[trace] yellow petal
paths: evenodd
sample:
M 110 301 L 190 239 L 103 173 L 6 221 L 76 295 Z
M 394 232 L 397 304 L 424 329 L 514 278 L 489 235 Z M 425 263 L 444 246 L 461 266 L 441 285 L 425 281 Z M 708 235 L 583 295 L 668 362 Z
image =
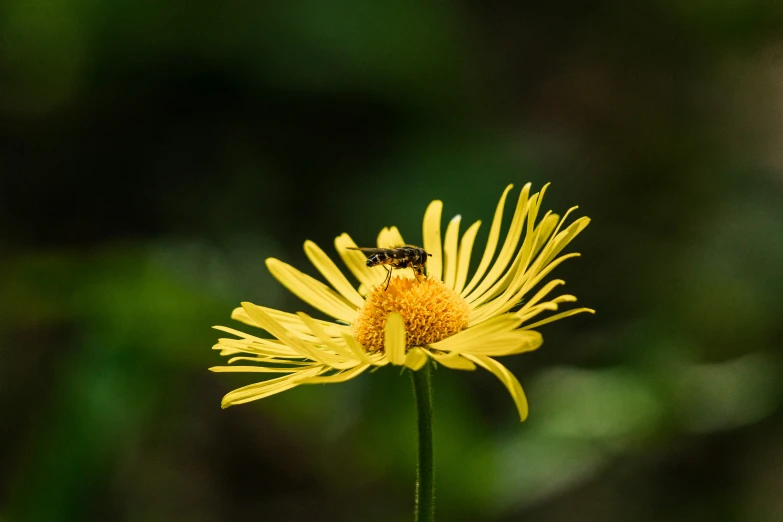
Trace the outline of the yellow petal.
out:
M 586 308 L 578 308 L 557 314 L 532 324 L 523 326 L 522 329 L 531 329 L 555 321 L 574 315 L 581 313 L 589 313 L 593 314 L 596 312 L 592 309 Z
M 365 350 L 362 346 L 352 335 L 346 333 L 342 335 L 346 343 L 347 347 L 349 348 L 355 357 L 363 363 L 370 363 L 370 359 L 367 354 Z
M 227 394 L 222 400 L 221 407 L 226 408 L 230 406 L 245 403 L 270 396 L 287 390 L 295 387 L 299 385 L 298 379 L 306 378 L 316 375 L 325 368 L 322 366 L 317 366 L 294 374 L 272 379 L 242 387 Z
M 442 259 L 441 236 L 441 217 L 443 205 L 441 201 L 437 200 L 431 202 L 426 211 L 423 220 L 423 247 L 427 253 L 432 256 L 428 258 L 427 265 L 427 275 L 437 280 L 442 280 Z
M 497 314 L 486 314 L 489 305 L 496 302 L 498 297 L 505 297 L 511 293 L 510 288 L 519 277 L 525 278 L 520 276 L 521 268 L 521 256 L 517 256 L 507 273 L 499 280 L 485 293 L 470 304 L 473 310 L 481 310 L 484 315 L 481 320 L 488 318 L 491 315 L 499 315 Z M 477 314 L 472 316 L 474 323 L 479 322 Z
M 289 346 L 303 356 L 326 365 L 337 367 L 345 362 L 343 358 L 318 349 L 298 338 L 268 315 L 258 306 L 248 302 L 243 302 L 242 305 L 253 320 L 257 322 L 259 326 L 267 331 L 275 337 Z
M 556 240 L 561 227 L 565 222 L 570 214 L 574 211 L 578 209 L 578 205 L 570 208 L 558 222 L 552 234 L 553 240 Z M 582 219 L 587 219 L 589 224 L 589 218 L 579 218 Z M 549 246 L 550 241 L 546 246 Z M 578 219 L 575 223 L 579 221 Z M 551 256 L 554 257 L 555 254 Z
M 263 348 L 259 348 L 254 345 L 249 345 L 239 349 L 224 346 L 219 344 L 212 348 L 221 350 L 220 354 L 223 356 L 245 356 L 255 358 L 269 358 L 278 359 L 282 361 L 295 360 L 303 359 L 304 356 L 297 354 L 291 355 L 288 353 L 276 353 L 271 350 L 267 350 Z M 291 353 L 295 353 L 292 349 Z
M 516 329 L 521 323 L 521 319 L 513 314 L 505 314 L 505 315 L 494 317 L 460 332 L 450 337 L 432 344 L 430 346 L 435 349 L 443 351 L 461 351 L 481 342 L 486 338 L 501 332 L 507 332 Z
M 348 370 L 329 376 L 320 376 L 305 378 L 298 382 L 301 384 L 324 384 L 345 382 L 358 376 L 371 366 L 368 364 L 362 364 Z
M 490 270 L 475 290 L 465 298 L 470 304 L 483 295 L 503 274 L 515 254 L 517 246 L 521 237 L 528 210 L 528 206 L 530 183 L 525 185 L 520 193 L 515 211 L 506 238 L 495 262 Z
M 223 350 L 229 349 L 238 350 L 242 352 L 266 356 L 297 357 L 302 357 L 302 355 L 288 346 L 279 342 L 268 339 L 259 339 L 254 341 L 220 338 L 215 348 Z
M 317 339 L 310 332 L 309 328 L 303 323 L 300 317 L 294 314 L 262 306 L 256 305 L 269 316 L 302 339 L 312 341 Z M 339 336 L 350 330 L 349 326 L 327 321 L 315 319 L 329 335 L 333 337 Z M 242 307 L 238 307 L 231 313 L 231 318 L 237 320 L 255 327 L 260 327 L 255 322 Z
M 345 340 L 347 345 L 358 359 L 363 363 L 367 363 L 376 366 L 384 366 L 390 363 L 387 354 L 383 352 L 367 353 L 363 346 L 350 334 L 344 334 L 343 337 Z
M 459 228 L 461 216 L 457 215 L 449 222 L 444 239 L 443 252 L 444 256 L 443 267 L 443 281 L 446 286 L 453 288 L 455 283 L 457 272 Z
M 542 188 L 540 192 L 533 195 L 530 199 L 530 205 L 528 214 L 527 235 L 532 235 L 534 230 L 536 227 L 536 221 L 538 217 L 538 213 L 542 205 L 544 196 L 550 184 L 551 183 L 546 183 Z
M 394 248 L 406 245 L 397 227 L 389 227 L 387 228 L 383 228 L 379 234 L 377 240 L 377 244 L 378 248 Z
M 519 250 L 511 266 L 501 278 L 486 292 L 471 303 L 472 307 L 477 307 L 501 294 L 505 302 L 517 291 L 530 276 L 530 272 L 526 272 L 533 252 L 537 252 L 540 247 L 539 243 L 544 244 L 539 238 L 546 233 L 550 233 L 557 220 L 556 216 L 547 214 L 541 224 L 535 228 L 532 236 L 526 235 L 522 246 Z M 514 298 L 514 306 L 521 298 L 521 296 Z M 531 200 L 532 203 L 539 195 L 535 195 Z M 534 248 L 534 244 L 539 246 Z M 554 221 L 550 218 L 555 217 Z
M 564 262 L 565 260 L 582 256 L 578 253 L 571 253 L 562 256 L 549 263 L 542 270 L 536 273 L 531 269 L 531 275 L 535 273 L 535 276 L 526 281 L 520 292 L 525 293 L 536 286 L 558 266 Z
M 231 358 L 227 361 L 230 366 L 237 361 L 249 361 L 261 364 L 268 364 L 277 365 L 279 364 L 289 366 L 305 366 L 309 367 L 313 366 L 313 362 L 304 362 L 296 360 L 261 356 L 240 356 Z M 278 366 L 268 366 L 271 368 L 275 368 Z
M 303 312 L 298 312 L 298 314 L 319 340 L 325 345 L 327 349 L 336 353 L 347 361 L 354 361 L 359 362 L 359 360 L 350 349 L 338 343 L 336 339 L 327 335 L 323 328 L 313 319 Z
M 364 304 L 364 300 L 350 283 L 345 276 L 328 256 L 313 241 L 306 241 L 304 247 L 305 253 L 309 259 L 316 268 L 336 290 L 356 307 L 361 308 Z
M 218 373 L 229 372 L 236 372 L 251 373 L 255 372 L 264 373 L 294 373 L 302 370 L 299 368 L 277 368 L 257 366 L 218 366 L 209 368 L 210 371 Z
M 559 279 L 550 281 L 543 287 L 530 299 L 526 302 L 524 304 L 516 314 L 521 317 L 525 315 L 529 309 L 536 305 L 556 287 L 565 284 L 565 281 Z
M 466 355 L 464 356 L 497 376 L 506 387 L 510 393 L 516 405 L 520 417 L 520 421 L 524 421 L 527 417 L 528 413 L 528 405 L 527 400 L 521 386 L 515 376 L 504 366 L 492 358 L 478 355 Z
M 224 326 L 216 325 L 211 328 L 229 333 L 230 333 L 239 337 L 250 340 L 255 340 L 260 341 L 263 339 L 256 336 L 251 335 L 241 331 Z
M 493 356 L 505 356 L 518 354 L 532 351 L 540 347 L 543 342 L 543 338 L 541 334 L 535 331 L 519 329 L 509 332 L 499 333 L 484 339 L 480 343 L 476 343 L 471 346 L 461 346 L 451 353 Z
M 391 248 L 391 244 L 388 238 L 388 231 L 389 231 L 388 227 L 383 227 L 379 233 L 376 240 L 377 246 L 379 248 Z
M 251 346 L 255 341 L 243 339 L 223 338 L 218 339 L 218 344 L 222 349 L 225 347 L 235 348 L 242 349 L 248 346 Z M 261 344 L 264 340 L 259 338 L 258 343 Z
M 414 371 L 418 371 L 428 361 L 428 357 L 425 351 L 418 347 L 415 347 L 408 351 L 404 361 L 404 365 Z
M 368 355 L 371 364 L 379 367 L 387 365 L 390 363 L 388 356 L 385 351 L 383 352 L 379 352 L 373 353 Z
M 406 244 L 401 234 L 396 226 L 389 227 L 388 237 L 391 244 L 397 246 L 401 246 Z
M 542 270 L 537 273 L 533 267 L 524 277 L 516 278 L 509 287 L 503 294 L 493 301 L 480 308 L 480 312 L 476 313 L 472 320 L 478 321 L 490 316 L 505 313 L 510 310 L 518 304 L 529 290 L 534 287 L 560 264 L 568 259 L 581 256 L 579 253 L 573 253 L 562 256 L 553 261 Z
M 227 349 L 221 349 L 220 354 L 222 356 L 228 356 L 240 354 L 245 353 L 250 353 L 239 350 L 229 348 Z M 214 346 L 213 349 L 217 349 Z
M 405 326 L 401 315 L 397 312 L 392 312 L 387 317 L 385 329 L 385 339 L 384 348 L 391 364 L 400 365 L 404 364 L 405 358 L 406 336 Z
M 494 255 L 500 233 L 504 207 L 507 196 L 513 185 L 509 184 L 506 188 L 503 193 L 498 204 L 489 233 L 484 253 L 477 269 L 470 282 L 460 294 L 463 297 L 467 296 L 480 281 L 489 266 Z
M 462 292 L 466 281 L 469 268 L 473 245 L 479 228 L 482 221 L 477 221 L 470 226 L 463 236 L 459 248 L 457 273 L 453 289 L 458 293 Z
M 522 318 L 523 323 L 546 311 L 557 311 L 559 307 L 559 303 L 568 301 L 572 302 L 577 300 L 574 296 L 561 296 L 551 301 L 548 301 L 535 306 L 527 310 L 524 314 L 520 315 L 519 312 L 515 312 Z M 562 299 L 564 298 L 571 298 L 569 299 Z
M 534 207 L 541 206 L 540 194 L 535 194 L 530 201 L 530 207 L 528 215 L 528 227 L 523 244 L 519 251 L 520 262 L 516 276 L 526 272 L 531 262 L 546 243 L 552 232 L 559 222 L 559 216 L 550 211 L 546 212 L 544 217 L 538 225 L 535 225 L 532 216 L 534 212 Z
M 531 272 L 536 273 L 541 269 L 550 264 L 557 254 L 565 248 L 571 240 L 573 240 L 590 222 L 590 218 L 583 217 L 578 219 L 563 231 L 555 235 L 545 247 L 531 268 Z
M 295 295 L 312 306 L 333 317 L 351 323 L 356 317 L 356 310 L 350 307 L 333 291 L 318 281 L 300 272 L 288 264 L 274 258 L 270 258 L 265 261 L 269 270 L 275 278 Z
M 454 353 L 444 354 L 438 354 L 430 351 L 429 354 L 435 361 L 450 369 L 459 370 L 475 370 L 476 367 L 474 363 L 464 358 L 459 354 Z
M 520 250 L 521 260 L 519 271 L 519 275 L 524 274 L 527 270 L 537 250 L 538 238 L 549 232 L 550 217 L 551 212 L 547 212 L 541 224 L 536 227 L 536 221 L 540 207 L 541 207 L 544 195 L 549 184 L 545 184 L 541 191 L 530 197 L 527 219 L 527 229 L 522 247 Z
M 536 231 L 534 232 L 535 242 L 531 253 L 533 257 L 538 254 L 538 253 L 552 235 L 554 229 L 561 221 L 560 216 L 549 212 L 542 220 L 540 224 L 536 227 Z
M 510 296 L 509 295 L 517 285 L 512 285 L 509 289 L 496 299 L 477 309 L 471 319 L 477 322 L 496 315 L 506 313 L 519 304 L 523 297 L 527 292 L 528 288 L 532 288 L 538 281 L 534 284 L 525 284 L 521 290 L 517 291 L 514 295 Z M 525 302 L 522 310 L 534 306 L 555 287 L 565 283 L 563 280 L 553 280 L 548 283 L 531 299 Z M 525 313 L 520 310 L 516 314 L 521 317 Z

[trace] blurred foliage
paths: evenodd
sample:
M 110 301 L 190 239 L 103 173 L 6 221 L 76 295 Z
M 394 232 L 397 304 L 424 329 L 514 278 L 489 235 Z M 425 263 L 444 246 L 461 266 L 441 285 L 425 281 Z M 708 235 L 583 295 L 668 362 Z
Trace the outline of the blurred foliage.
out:
M 220 396 L 254 376 L 208 373 L 221 359 L 209 349 L 234 306 L 244 300 L 288 310 L 313 311 L 283 290 L 265 271 L 264 258 L 275 256 L 311 272 L 300 245 L 308 238 L 326 247 L 342 231 L 369 245 L 381 227 L 396 224 L 410 242 L 419 242 L 422 212 L 431 199 L 443 199 L 447 214 L 488 221 L 504 184 L 553 183 L 545 206 L 560 212 L 575 204 L 594 221 L 572 247 L 584 256 L 557 268 L 573 293 L 599 313 L 545 326 L 543 349 L 506 361 L 530 394 L 531 417 L 520 426 L 504 388 L 488 373 L 437 372 L 435 378 L 438 509 L 441 520 L 734 521 L 772 522 L 783 519 L 783 435 L 781 415 L 783 267 L 782 44 L 783 3 L 764 0 L 737 2 L 392 3 L 294 1 L 280 4 L 256 3 L 7 0 L 0 5 L 0 404 L 0 520 L 313 520 L 410 520 L 415 464 L 413 406 L 407 378 L 391 367 L 340 386 L 308 386 L 245 406 L 220 411 Z

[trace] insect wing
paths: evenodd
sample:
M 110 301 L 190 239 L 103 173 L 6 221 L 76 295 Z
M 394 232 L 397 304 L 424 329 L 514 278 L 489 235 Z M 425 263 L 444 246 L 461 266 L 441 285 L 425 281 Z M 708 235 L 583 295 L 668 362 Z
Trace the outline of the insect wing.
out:
M 347 249 L 354 250 L 358 250 L 368 254 L 389 253 L 389 249 L 378 248 L 356 247 L 347 247 Z

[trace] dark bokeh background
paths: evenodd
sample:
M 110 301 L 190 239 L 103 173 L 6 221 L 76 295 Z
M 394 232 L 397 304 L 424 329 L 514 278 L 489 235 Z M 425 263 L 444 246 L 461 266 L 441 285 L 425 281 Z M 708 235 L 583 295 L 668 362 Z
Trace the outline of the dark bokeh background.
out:
M 508 393 L 491 374 L 437 371 L 435 383 L 439 516 L 448 521 L 783 521 L 782 325 L 783 293 L 783 4 L 772 0 L 665 2 L 558 2 L 526 6 L 490 2 L 420 3 L 301 0 L 281 3 L 54 0 L 3 0 L 0 14 L 0 520 L 222 521 L 227 520 L 410 520 L 414 468 L 414 415 L 409 382 L 391 367 L 341 385 L 304 387 L 252 404 L 220 411 L 220 397 L 253 376 L 208 373 L 222 359 L 209 349 L 219 334 L 209 326 L 230 323 L 229 312 L 243 299 L 288 310 L 307 309 L 268 276 L 263 260 L 276 256 L 310 272 L 300 245 L 309 238 L 327 248 L 341 231 L 369 245 L 382 226 L 399 225 L 408 241 L 419 243 L 422 213 L 431 199 L 443 198 L 447 214 L 488 221 L 504 185 L 553 182 L 544 207 L 560 212 L 575 204 L 594 221 L 572 246 L 584 256 L 557 269 L 581 303 L 599 311 L 542 327 L 546 344 L 536 353 L 505 360 L 530 394 L 531 417 L 519 425 Z

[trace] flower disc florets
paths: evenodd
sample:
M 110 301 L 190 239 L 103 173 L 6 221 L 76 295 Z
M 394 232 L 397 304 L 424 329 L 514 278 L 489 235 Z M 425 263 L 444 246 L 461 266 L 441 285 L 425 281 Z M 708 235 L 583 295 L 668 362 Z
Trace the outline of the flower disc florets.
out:
M 353 325 L 353 335 L 363 346 L 372 351 L 384 350 L 384 334 L 387 317 L 392 312 L 399 312 L 405 324 L 407 347 L 422 346 L 442 340 L 459 332 L 468 326 L 470 308 L 468 303 L 455 291 L 434 278 L 428 278 L 420 282 L 414 278 L 394 277 L 386 290 L 383 285 L 374 287 L 370 292 Z

